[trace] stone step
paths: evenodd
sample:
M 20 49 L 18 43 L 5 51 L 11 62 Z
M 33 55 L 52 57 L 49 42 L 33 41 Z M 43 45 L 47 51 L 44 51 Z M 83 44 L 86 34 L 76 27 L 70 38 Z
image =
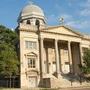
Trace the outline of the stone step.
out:
M 90 84 L 86 82 L 80 83 L 80 82 L 76 80 L 75 82 L 75 80 L 73 81 L 69 80 L 73 78 L 65 78 L 62 76 L 61 76 L 58 78 L 52 75 L 53 74 L 48 74 L 43 77 L 45 78 L 50 78 L 51 87 L 54 88 L 55 88 L 59 87 L 57 88 L 62 87 L 71 87 L 75 86 L 73 87 L 85 86 L 89 86 Z M 74 77 L 74 79 L 75 79 L 75 78 Z

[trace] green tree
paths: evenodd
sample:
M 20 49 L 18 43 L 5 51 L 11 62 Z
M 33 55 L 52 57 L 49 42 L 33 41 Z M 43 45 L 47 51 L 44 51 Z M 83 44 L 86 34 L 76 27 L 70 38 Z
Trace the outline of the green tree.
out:
M 13 31 L 3 26 L 0 26 L 0 75 L 2 75 L 6 77 L 6 76 L 10 78 L 10 88 L 11 86 L 11 77 L 13 76 L 17 76 L 15 75 L 19 74 L 19 62 L 16 50 L 16 44 L 18 40 L 18 38 L 17 34 Z
M 90 74 L 90 49 L 86 49 L 88 50 L 85 50 L 83 58 L 83 63 L 85 64 L 81 65 L 80 64 L 80 68 L 82 72 L 82 73 L 86 74 Z
M 3 43 L 12 44 L 10 45 L 15 46 L 18 40 L 18 36 L 16 32 L 9 29 L 1 25 L 0 26 L 0 44 Z

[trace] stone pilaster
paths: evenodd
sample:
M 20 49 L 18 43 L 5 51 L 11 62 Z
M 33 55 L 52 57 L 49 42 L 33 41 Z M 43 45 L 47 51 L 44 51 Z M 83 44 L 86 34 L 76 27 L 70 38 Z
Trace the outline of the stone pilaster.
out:
M 44 55 L 43 51 L 44 53 L 43 49 L 44 51 L 43 46 L 43 38 L 40 38 L 40 54 L 41 66 L 41 70 L 42 76 L 45 72 L 44 66 L 45 68 L 44 61 L 44 57 L 43 53 Z

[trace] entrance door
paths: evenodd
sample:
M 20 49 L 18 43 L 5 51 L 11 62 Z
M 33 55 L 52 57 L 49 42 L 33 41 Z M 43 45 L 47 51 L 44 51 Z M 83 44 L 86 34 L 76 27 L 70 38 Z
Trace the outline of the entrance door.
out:
M 37 87 L 37 78 L 35 77 L 29 77 L 29 86 L 30 88 Z

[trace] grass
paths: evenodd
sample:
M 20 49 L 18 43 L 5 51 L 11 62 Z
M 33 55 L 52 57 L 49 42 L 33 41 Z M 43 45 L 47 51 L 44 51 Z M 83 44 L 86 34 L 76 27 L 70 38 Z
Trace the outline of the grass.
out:
M 45 88 L 36 88 L 26 89 L 14 88 L 6 88 L 0 87 L 0 90 L 59 90 L 57 89 Z

